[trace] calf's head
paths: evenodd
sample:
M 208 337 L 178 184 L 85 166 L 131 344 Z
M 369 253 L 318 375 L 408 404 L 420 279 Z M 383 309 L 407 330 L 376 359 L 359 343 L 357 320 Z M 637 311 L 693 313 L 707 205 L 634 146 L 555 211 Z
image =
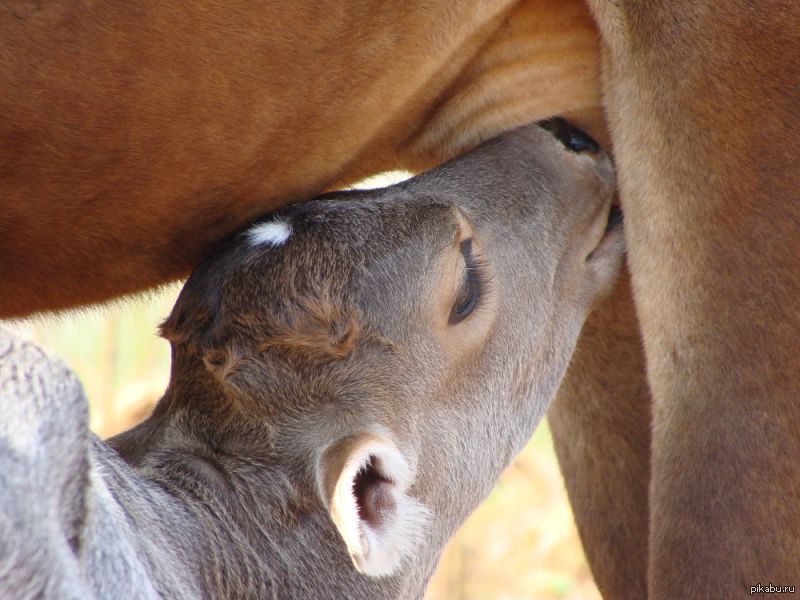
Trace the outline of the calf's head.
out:
M 162 331 L 173 344 L 173 371 L 170 394 L 192 399 L 184 403 L 167 403 L 156 411 L 203 411 L 216 446 L 287 469 L 296 485 L 330 514 L 357 568 L 368 575 L 392 575 L 406 560 L 432 566 L 445 541 L 490 490 L 498 476 L 529 437 L 555 393 L 566 368 L 584 320 L 595 299 L 611 287 L 621 263 L 622 233 L 609 219 L 613 180 L 609 160 L 593 146 L 574 147 L 534 124 L 512 131 L 433 171 L 385 189 L 336 193 L 281 211 L 230 240 L 192 274 Z

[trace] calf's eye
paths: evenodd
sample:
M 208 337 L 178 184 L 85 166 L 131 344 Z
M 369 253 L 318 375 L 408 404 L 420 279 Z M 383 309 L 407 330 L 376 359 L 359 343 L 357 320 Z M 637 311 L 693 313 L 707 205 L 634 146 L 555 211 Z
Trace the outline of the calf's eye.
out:
M 481 277 L 480 268 L 475 259 L 472 252 L 472 238 L 461 241 L 460 248 L 466 266 L 463 280 L 451 311 L 448 323 L 452 325 L 461 321 L 471 314 L 478 304 L 481 293 Z

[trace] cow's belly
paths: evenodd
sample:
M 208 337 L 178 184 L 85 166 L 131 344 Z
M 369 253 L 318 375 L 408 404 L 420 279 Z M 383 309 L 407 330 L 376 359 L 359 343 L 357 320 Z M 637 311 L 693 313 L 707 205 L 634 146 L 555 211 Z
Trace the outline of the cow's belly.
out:
M 452 3 L 398 2 L 376 10 L 372 2 L 328 4 L 324 20 L 314 7 L 300 3 L 216 8 L 198 3 L 179 11 L 161 3 L 75 5 L 57 1 L 23 14 L 0 14 L 0 166 L 0 318 L 94 302 L 160 284 L 186 274 L 209 245 L 262 213 L 384 169 L 420 170 L 442 162 L 507 128 L 557 114 L 566 114 L 600 140 L 605 139 L 599 102 L 597 37 L 588 11 L 579 0 L 540 0 L 517 3 L 499 0 Z

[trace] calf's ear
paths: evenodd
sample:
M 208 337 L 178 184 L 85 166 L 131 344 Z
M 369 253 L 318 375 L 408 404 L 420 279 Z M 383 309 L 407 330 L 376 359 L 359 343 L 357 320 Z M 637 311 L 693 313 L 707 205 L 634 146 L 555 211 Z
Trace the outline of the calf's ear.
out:
M 405 558 L 412 556 L 423 535 L 429 519 L 429 510 L 409 494 L 408 490 L 413 482 L 414 473 L 408 462 L 396 445 L 387 438 L 373 434 L 364 434 L 340 440 L 321 455 L 318 474 L 322 494 L 327 504 L 331 517 L 339 532 L 357 569 L 364 574 L 377 577 L 390 575 L 397 571 Z

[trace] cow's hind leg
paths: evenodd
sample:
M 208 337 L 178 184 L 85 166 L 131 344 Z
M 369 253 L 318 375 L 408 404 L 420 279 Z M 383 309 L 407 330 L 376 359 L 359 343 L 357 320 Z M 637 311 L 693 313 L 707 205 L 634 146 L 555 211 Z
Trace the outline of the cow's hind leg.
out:
M 609 599 L 626 598 L 639 600 L 646 597 L 648 542 L 648 509 L 650 400 L 640 339 L 627 274 L 610 298 L 603 302 L 590 316 L 584 328 L 569 370 L 557 397 L 548 414 L 556 448 L 577 525 L 594 578 L 604 597 Z
M 721 3 L 674 0 L 667 2 L 595 2 L 595 12 L 608 48 L 609 67 L 605 73 L 605 98 L 625 214 L 629 262 L 646 353 L 653 408 L 650 511 L 649 598 L 742 598 L 756 585 L 797 586 L 800 569 L 800 308 L 800 169 L 795 148 L 800 137 L 800 62 L 800 6 L 795 2 L 754 3 L 738 0 Z

